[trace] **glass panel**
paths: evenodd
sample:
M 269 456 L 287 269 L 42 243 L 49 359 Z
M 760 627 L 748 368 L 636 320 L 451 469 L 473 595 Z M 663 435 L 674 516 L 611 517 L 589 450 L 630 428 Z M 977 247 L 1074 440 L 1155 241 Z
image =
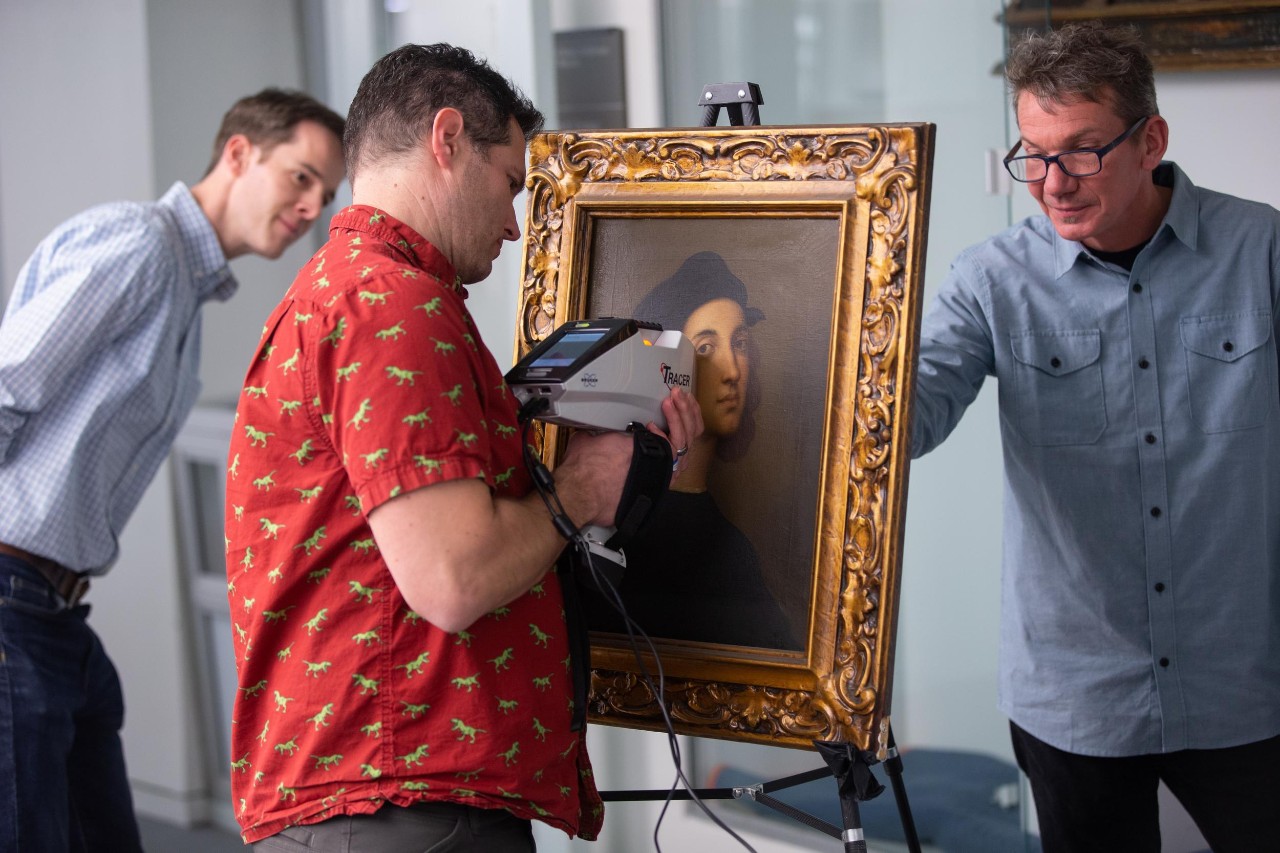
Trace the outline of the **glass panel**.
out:
M 663 5 L 663 33 L 667 123 L 672 126 L 696 126 L 701 122 L 700 91 L 706 83 L 753 82 L 760 84 L 764 103 L 760 110 L 761 124 L 842 124 L 885 121 L 880 0 L 709 0 L 697 3 L 668 0 Z
M 197 569 L 198 573 L 221 576 L 225 575 L 225 551 L 223 537 L 224 511 L 225 466 L 220 463 L 192 460 L 185 463 L 192 492 L 190 496 L 194 510 L 196 524 L 193 533 L 196 539 L 198 564 Z
M 229 772 L 231 758 L 229 754 L 233 706 L 237 688 L 233 643 L 227 618 L 224 613 L 202 615 L 201 620 L 207 653 L 206 664 L 211 697 L 210 717 L 215 733 L 215 757 L 219 763 L 211 775 L 215 778 L 225 778 Z

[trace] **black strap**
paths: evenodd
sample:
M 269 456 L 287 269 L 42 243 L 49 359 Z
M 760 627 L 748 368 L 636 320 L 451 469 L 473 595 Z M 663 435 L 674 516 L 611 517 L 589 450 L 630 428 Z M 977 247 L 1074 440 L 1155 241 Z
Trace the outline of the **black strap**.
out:
M 588 681 L 590 670 L 590 642 L 578 588 L 574 577 L 573 562 L 578 559 L 576 547 L 570 546 L 561 554 L 556 567 L 562 589 L 570 655 L 570 669 L 573 686 L 571 731 L 581 731 L 586 723 Z
M 667 489 L 671 478 L 673 458 L 669 441 L 637 425 L 632 425 L 633 451 L 630 469 L 616 513 L 616 531 L 606 544 L 607 548 L 617 550 L 643 528 Z M 578 732 L 586 724 L 588 686 L 590 674 L 590 641 L 576 576 L 595 589 L 589 571 L 580 563 L 589 558 L 572 545 L 561 554 L 556 566 L 562 588 L 570 654 L 570 666 L 573 685 L 573 711 L 571 729 Z
M 615 532 L 605 545 L 610 549 L 619 550 L 642 530 L 668 488 L 672 474 L 673 457 L 670 444 L 666 439 L 651 432 L 636 423 L 630 429 L 633 439 L 633 451 L 630 468 L 615 516 Z

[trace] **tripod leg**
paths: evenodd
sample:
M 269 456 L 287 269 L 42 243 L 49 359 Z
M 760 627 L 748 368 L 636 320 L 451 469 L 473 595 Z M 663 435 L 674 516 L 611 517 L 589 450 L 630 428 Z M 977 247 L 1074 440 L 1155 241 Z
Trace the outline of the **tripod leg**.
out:
M 842 837 L 845 853 L 867 853 L 867 848 L 864 831 L 861 824 L 860 813 L 856 793 L 842 789 L 840 794 L 842 818 L 844 826 Z
M 848 743 L 838 742 L 815 742 L 815 747 L 830 769 L 838 784 L 844 830 L 842 837 L 846 853 L 866 853 L 867 849 L 859 811 L 858 801 L 872 798 L 880 793 L 883 789 L 872 775 L 865 756 Z
M 920 844 L 902 776 L 903 764 L 897 749 L 891 725 L 888 729 L 888 753 L 883 763 L 888 774 L 897 804 L 906 842 L 910 853 L 920 853 L 921 849 Z

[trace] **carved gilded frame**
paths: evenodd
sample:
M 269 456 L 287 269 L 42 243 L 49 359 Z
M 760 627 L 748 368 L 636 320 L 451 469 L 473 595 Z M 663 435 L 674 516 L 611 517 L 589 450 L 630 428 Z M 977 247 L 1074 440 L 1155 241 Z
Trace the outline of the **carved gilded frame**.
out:
M 830 282 L 831 330 L 827 369 L 808 632 L 800 652 L 681 642 L 654 638 L 665 674 L 665 697 L 674 727 L 680 733 L 807 748 L 812 741 L 851 742 L 861 749 L 883 750 L 889 707 L 909 451 L 908 417 L 919 320 L 934 129 L 930 123 L 845 127 L 729 127 L 643 132 L 561 132 L 538 135 L 530 145 L 529 191 L 516 336 L 517 359 L 565 321 L 585 316 L 593 225 L 599 217 L 827 217 L 839 222 L 835 281 Z M 589 716 L 593 722 L 650 730 L 662 730 L 664 721 L 630 647 L 617 635 L 593 634 Z M 553 467 L 564 442 L 552 425 L 541 436 L 544 460 Z

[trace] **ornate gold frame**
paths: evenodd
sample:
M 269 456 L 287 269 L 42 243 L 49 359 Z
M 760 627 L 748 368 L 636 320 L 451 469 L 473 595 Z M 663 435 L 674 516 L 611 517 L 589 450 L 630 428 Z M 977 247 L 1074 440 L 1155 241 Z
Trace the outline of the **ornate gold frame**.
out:
M 1141 32 L 1145 47 L 1158 71 L 1217 70 L 1280 67 L 1280 3 L 1273 0 L 1095 0 L 1006 0 L 1003 18 L 1011 40 L 1027 29 L 1042 31 L 1072 22 L 1097 19 L 1108 25 L 1133 25 Z
M 837 280 L 832 283 L 831 344 L 827 355 L 826 404 L 809 629 L 805 651 L 795 652 L 655 640 L 665 674 L 665 695 L 674 727 L 680 733 L 799 747 L 818 741 L 851 742 L 861 749 L 883 750 L 889 706 L 909 450 L 910 397 L 918 334 L 934 127 L 928 123 L 844 127 L 729 127 L 643 132 L 547 133 L 533 139 L 516 346 L 517 359 L 566 320 L 582 318 L 587 294 L 592 224 L 597 216 L 722 217 L 824 216 L 839 221 Z M 662 730 L 664 719 L 629 647 L 614 635 L 593 635 L 590 717 L 593 722 L 650 730 Z M 541 436 L 544 460 L 554 466 L 562 443 L 553 425 Z

